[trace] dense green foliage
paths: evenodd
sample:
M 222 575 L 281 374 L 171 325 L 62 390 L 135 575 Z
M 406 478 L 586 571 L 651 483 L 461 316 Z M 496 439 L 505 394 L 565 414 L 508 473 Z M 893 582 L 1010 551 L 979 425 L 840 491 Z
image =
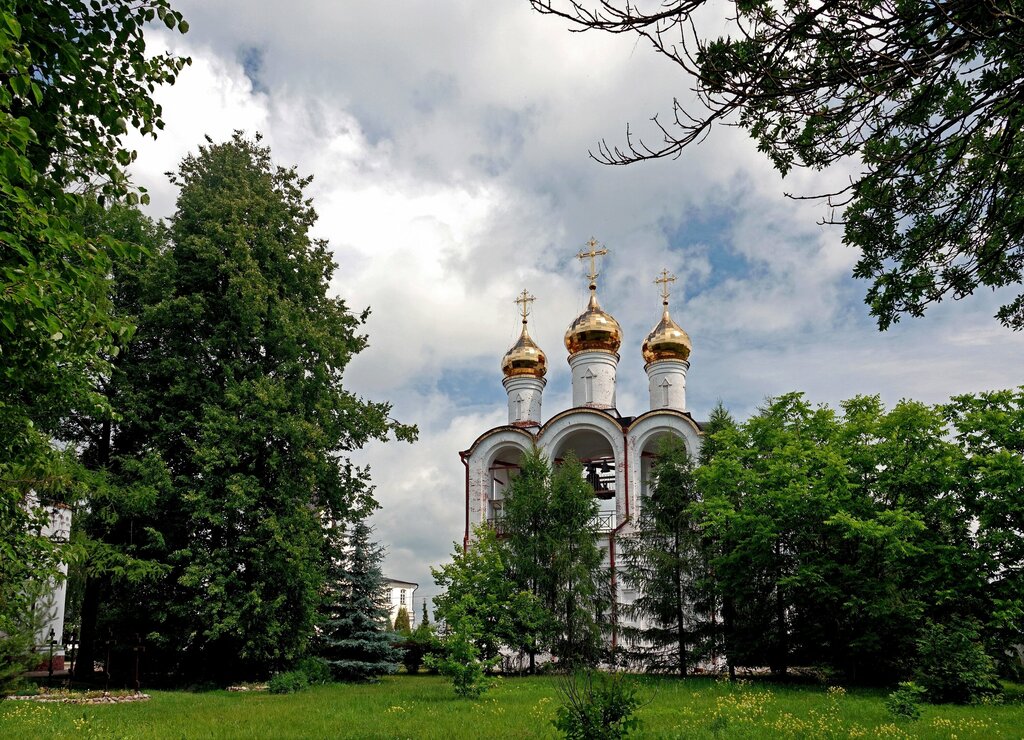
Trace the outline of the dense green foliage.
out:
M 696 472 L 702 500 L 692 507 L 701 524 L 723 616 L 723 647 L 733 665 L 767 665 L 780 672 L 794 665 L 825 665 L 855 680 L 891 681 L 914 674 L 927 689 L 930 679 L 957 689 L 928 689 L 932 698 L 966 700 L 993 689 L 992 658 L 1008 660 L 1010 647 L 1020 640 L 1020 611 L 1024 605 L 1024 592 L 1018 588 L 1019 552 L 1011 545 L 1022 535 L 1020 463 L 1014 452 L 1024 420 L 1024 397 L 1017 391 L 958 398 L 948 405 L 934 408 L 905 400 L 886 412 L 877 397 L 858 397 L 842 404 L 842 416 L 827 407 L 812 407 L 797 393 L 772 400 L 744 424 L 724 427 L 713 436 L 714 452 Z
M 272 676 L 268 683 L 268 691 L 272 694 L 288 694 L 303 690 L 309 685 L 309 678 L 305 672 L 300 670 L 292 670 L 276 674 Z
M 151 701 L 121 705 L 82 706 L 0 701 L 0 735 L 7 737 L 47 737 L 75 740 L 84 736 L 150 739 L 192 737 L 216 738 L 407 737 L 447 740 L 451 738 L 554 738 L 560 735 L 551 724 L 559 705 L 557 679 L 545 677 L 501 679 L 481 701 L 465 701 L 453 695 L 447 680 L 441 677 L 397 675 L 375 684 L 351 684 L 313 687 L 295 694 L 276 696 L 258 692 L 153 692 Z M 893 720 L 885 708 L 883 695 L 873 690 L 826 691 L 823 687 L 759 682 L 725 682 L 703 678 L 675 679 L 635 676 L 645 703 L 635 712 L 642 724 L 634 737 L 712 740 L 716 738 L 905 737 L 909 733 L 924 740 L 947 740 L 954 735 L 963 740 L 1018 740 L 1024 721 L 1024 705 L 1018 699 L 997 706 L 922 706 L 920 720 L 911 726 Z
M 493 680 L 486 674 L 501 660 L 499 655 L 484 656 L 479 645 L 484 644 L 484 624 L 476 612 L 473 596 L 468 596 L 447 610 L 446 628 L 441 639 L 441 651 L 425 658 L 426 664 L 451 680 L 455 694 L 464 698 L 477 698 L 493 686 Z
M 397 646 L 403 651 L 402 662 L 408 674 L 416 674 L 424 664 L 428 656 L 436 656 L 440 654 L 442 649 L 441 643 L 431 624 L 424 621 L 414 630 L 407 635 Z
M 330 539 L 332 543 L 326 590 L 315 648 L 316 653 L 327 661 L 335 678 L 344 681 L 365 681 L 395 672 L 403 652 L 394 644 L 389 622 L 389 610 L 385 597 L 385 581 L 381 572 L 383 549 L 371 539 L 372 531 L 364 519 L 356 520 L 347 536 L 343 537 L 340 530 L 334 530 Z
M 22 622 L 38 584 L 54 574 L 59 553 L 34 534 L 46 513 L 26 509 L 27 496 L 32 490 L 43 502 L 75 500 L 80 482 L 73 457 L 51 444 L 59 418 L 73 406 L 105 404 L 91 383 L 122 336 L 131 335 L 131 325 L 112 315 L 105 282 L 114 262 L 138 258 L 139 248 L 84 232 L 78 217 L 90 191 L 110 197 L 134 197 L 121 169 L 136 156 L 120 142 L 129 125 L 149 135 L 162 126 L 161 109 L 150 97 L 157 85 L 171 82 L 188 60 L 162 54 L 145 54 L 144 30 L 158 17 L 169 27 L 187 31 L 187 25 L 165 0 L 126 2 L 122 0 L 57 0 L 45 3 L 8 0 L 0 6 L 0 193 L 0 411 L 0 621 L 0 634 L 16 637 L 30 628 Z
M 445 590 L 434 599 L 436 617 L 446 623 L 450 632 L 457 620 L 473 627 L 474 639 L 482 659 L 487 662 L 497 657 L 501 647 L 521 640 L 516 633 L 523 617 L 534 610 L 518 608 L 529 594 L 518 591 L 507 575 L 506 554 L 498 539 L 496 532 L 491 527 L 477 527 L 467 548 L 455 545 L 452 555 L 452 561 L 431 570 L 436 583 Z
M 917 642 L 916 678 L 928 699 L 933 702 L 952 702 L 963 703 L 979 700 L 999 693 L 1000 687 L 996 674 L 994 661 L 986 654 L 977 626 L 972 622 L 956 619 L 947 624 L 927 623 L 920 633 Z
M 746 0 L 734 3 L 723 37 L 720 5 L 703 0 L 670 0 L 647 8 L 632 2 L 587 3 L 574 0 L 530 0 L 534 8 L 569 20 L 578 28 L 639 35 L 683 71 L 696 94 L 695 100 L 675 100 L 671 122 L 655 126 L 663 141 L 650 146 L 628 134 L 625 151 L 602 144 L 596 159 L 613 164 L 680 155 L 686 146 L 703 141 L 717 123 L 743 126 L 781 174 L 795 167 L 822 169 L 837 163 L 851 163 L 861 170 L 826 195 L 845 231 L 845 241 L 862 252 L 853 275 L 872 280 L 866 299 L 882 330 L 904 315 L 916 316 L 945 297 L 961 298 L 982 287 L 1019 287 L 1024 279 L 1024 232 L 1021 227 L 1024 112 L 1016 102 L 1023 83 L 1024 27 L 1019 0 L 903 0 L 899 2 Z M 996 317 L 1010 328 L 1024 328 L 1024 294 L 1018 294 L 999 310 Z
M 885 704 L 888 711 L 897 719 L 913 721 L 919 719 L 921 715 L 920 703 L 925 695 L 924 689 L 912 682 L 907 681 L 899 684 L 897 688 L 886 697 Z

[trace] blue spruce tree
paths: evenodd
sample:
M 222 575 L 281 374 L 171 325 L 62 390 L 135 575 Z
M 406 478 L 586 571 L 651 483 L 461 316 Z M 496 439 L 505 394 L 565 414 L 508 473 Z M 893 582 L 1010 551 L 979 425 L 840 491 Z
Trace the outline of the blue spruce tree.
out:
M 332 536 L 333 554 L 328 563 L 329 577 L 324 601 L 319 653 L 329 664 L 335 679 L 343 681 L 365 681 L 396 671 L 402 652 L 394 645 L 389 627 L 389 611 L 384 598 L 384 581 L 381 570 L 383 548 L 371 540 L 372 530 L 361 517 L 353 524 L 347 537 L 340 531 Z

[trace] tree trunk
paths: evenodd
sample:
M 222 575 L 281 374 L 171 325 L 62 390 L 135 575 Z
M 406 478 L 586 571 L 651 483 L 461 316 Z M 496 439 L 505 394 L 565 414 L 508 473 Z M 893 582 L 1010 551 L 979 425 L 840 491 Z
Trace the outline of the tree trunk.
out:
M 100 595 L 100 586 L 98 578 L 94 576 L 86 578 L 81 611 L 81 624 L 78 650 L 76 656 L 74 678 L 78 681 L 90 681 L 93 676 L 93 668 L 96 657 L 96 625 Z
M 687 674 L 685 626 L 684 621 L 685 604 L 683 600 L 682 581 L 682 564 L 680 560 L 680 538 L 677 530 L 674 534 L 675 555 L 674 574 L 676 592 L 677 630 L 679 674 L 684 678 Z

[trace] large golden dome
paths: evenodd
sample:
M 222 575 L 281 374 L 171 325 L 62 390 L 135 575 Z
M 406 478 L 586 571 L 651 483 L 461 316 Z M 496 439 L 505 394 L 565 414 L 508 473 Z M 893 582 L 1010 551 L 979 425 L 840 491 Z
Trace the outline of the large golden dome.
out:
M 521 335 L 517 341 L 504 356 L 501 363 L 502 372 L 506 378 L 518 376 L 530 376 L 541 378 L 546 374 L 547 364 L 545 355 L 528 334 L 526 320 L 524 319 Z
M 616 353 L 621 345 L 622 333 L 621 328 L 617 321 L 600 307 L 596 295 L 596 286 L 592 283 L 590 287 L 591 292 L 587 309 L 572 323 L 565 335 L 565 345 L 571 355 L 588 350 L 598 350 Z
M 646 364 L 662 360 L 677 360 L 688 361 L 692 347 L 691 340 L 685 331 L 674 322 L 670 316 L 668 306 L 666 301 L 661 322 L 652 330 L 643 343 L 642 352 Z

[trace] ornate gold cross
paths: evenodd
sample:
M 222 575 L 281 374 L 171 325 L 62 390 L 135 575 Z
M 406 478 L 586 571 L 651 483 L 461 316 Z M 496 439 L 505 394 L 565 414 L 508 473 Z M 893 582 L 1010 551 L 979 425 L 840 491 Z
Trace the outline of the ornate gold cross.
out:
M 592 289 L 596 287 L 596 280 L 599 274 L 596 270 L 596 258 L 607 254 L 608 250 L 604 248 L 598 249 L 599 244 L 593 237 L 585 244 L 591 248 L 589 252 L 580 251 L 576 257 L 581 260 L 590 258 L 590 272 L 587 276 L 589 280 Z
M 669 284 L 676 281 L 676 277 L 668 273 L 667 269 L 663 269 L 661 272 L 661 276 L 653 282 L 657 285 L 661 285 L 661 289 L 660 293 L 663 300 L 663 305 L 667 306 L 670 293 Z
M 515 303 L 520 305 L 520 310 L 524 324 L 527 324 L 527 317 L 529 313 L 529 304 L 536 300 L 534 296 L 529 294 L 525 288 L 516 300 L 515 298 Z

